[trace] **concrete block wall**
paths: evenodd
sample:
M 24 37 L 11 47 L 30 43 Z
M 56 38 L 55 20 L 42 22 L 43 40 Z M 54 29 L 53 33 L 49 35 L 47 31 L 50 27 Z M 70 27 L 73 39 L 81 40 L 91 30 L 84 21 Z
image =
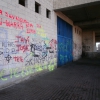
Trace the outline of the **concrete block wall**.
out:
M 57 65 L 57 30 L 56 15 L 53 10 L 53 0 L 36 0 L 41 6 L 41 9 L 40 14 L 36 13 L 35 10 L 35 0 L 27 0 L 26 1 L 27 6 L 25 7 L 19 4 L 18 1 L 19 0 L 0 0 L 0 88 L 2 88 L 9 85 L 23 80 L 27 77 L 27 79 L 30 75 L 34 75 L 38 73 L 47 71 L 51 71 L 55 69 Z M 51 12 L 51 18 L 46 18 L 46 9 L 49 9 Z

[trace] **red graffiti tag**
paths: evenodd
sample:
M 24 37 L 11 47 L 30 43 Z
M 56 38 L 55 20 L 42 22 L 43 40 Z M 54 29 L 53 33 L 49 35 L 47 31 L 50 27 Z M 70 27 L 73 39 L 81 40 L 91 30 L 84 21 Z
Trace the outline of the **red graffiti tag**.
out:
M 14 42 L 23 43 L 29 43 L 29 35 L 25 40 L 25 38 L 20 36 L 16 36 L 16 38 L 19 40 Z
M 27 33 L 31 33 L 35 34 L 37 32 L 35 30 L 31 29 L 27 29 Z
M 7 13 L 9 12 L 5 12 L 5 16 L 12 19 L 15 19 L 15 16 L 13 15 Z
M 26 24 L 26 28 L 31 27 L 33 28 L 33 24 L 30 24 L 28 21 Z
M 2 18 L 0 18 L 0 25 L 2 25 Z
M 49 46 L 53 49 L 57 49 L 56 48 L 57 41 L 53 39 L 52 39 L 49 44 L 51 45 Z
M 2 15 L 2 10 L 0 10 L 0 15 Z
M 23 27 L 22 23 L 18 22 L 13 22 L 6 20 L 6 21 L 2 23 L 6 24 L 7 27 L 13 27 L 17 29 L 23 29 Z
M 37 27 L 40 28 L 41 28 L 41 25 L 37 24 Z
M 18 47 L 17 51 L 23 51 L 24 52 L 29 51 L 29 45 L 15 45 Z
M 14 41 L 18 44 L 16 45 L 18 49 L 17 51 L 23 51 L 24 52 L 29 51 L 29 44 L 28 46 L 29 42 L 29 35 L 27 38 L 19 36 L 16 36 L 17 40 L 18 41 Z
M 7 12 L 5 12 L 5 16 L 11 19 L 16 20 L 23 23 L 28 23 L 28 21 L 21 18 L 17 16 L 10 14 Z
M 23 62 L 23 58 L 21 56 L 17 57 L 19 56 L 16 56 L 12 58 L 17 62 Z
M 4 17 L 8 18 L 6 19 L 7 20 L 3 19 L 4 20 L 0 19 L 0 26 L 5 25 L 7 27 L 11 27 L 17 29 L 21 29 L 21 30 L 25 29 L 26 31 L 26 33 L 32 34 L 30 33 L 35 34 L 36 32 L 34 29 L 34 28 L 33 24 L 24 19 L 12 14 L 11 14 L 7 12 L 3 12 L 0 8 L 0 15 L 3 15 L 2 19 L 3 17 Z M 39 24 L 38 27 L 41 27 Z

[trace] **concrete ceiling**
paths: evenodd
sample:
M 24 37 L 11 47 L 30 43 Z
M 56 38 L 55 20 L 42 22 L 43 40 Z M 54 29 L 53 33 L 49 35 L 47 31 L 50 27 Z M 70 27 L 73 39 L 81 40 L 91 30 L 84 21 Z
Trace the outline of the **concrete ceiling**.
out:
M 95 3 L 91 5 L 91 3 L 89 6 L 89 3 L 87 7 L 86 4 L 84 7 L 84 5 L 77 7 L 79 6 L 74 7 L 71 9 L 66 9 L 60 10 L 60 11 L 72 20 L 73 20 L 74 24 L 75 25 L 76 25 L 82 28 L 84 32 L 85 31 L 89 31 L 88 30 L 94 31 L 98 33 L 100 33 L 100 2 L 98 3 L 95 4 Z
M 71 19 L 73 20 L 74 24 L 79 26 L 80 27 L 84 30 L 90 30 L 88 29 L 92 30 L 96 30 L 100 29 L 100 4 L 96 4 L 98 5 L 95 5 L 84 7 L 73 9 L 62 11 L 62 13 L 63 13 Z

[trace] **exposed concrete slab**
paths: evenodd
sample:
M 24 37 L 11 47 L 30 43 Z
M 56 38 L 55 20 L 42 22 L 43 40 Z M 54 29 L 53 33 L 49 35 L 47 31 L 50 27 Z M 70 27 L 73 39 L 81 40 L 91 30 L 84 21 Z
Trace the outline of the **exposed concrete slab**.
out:
M 84 6 L 92 5 L 100 3 L 100 0 L 54 0 L 54 10 L 60 10 L 64 9 L 62 10 L 67 9 L 71 9 L 76 7 L 74 6 L 81 7 L 84 3 Z
M 82 30 L 84 31 L 83 32 L 91 31 L 100 32 L 100 28 L 87 28 Z
M 77 22 L 73 24 L 75 25 L 81 26 L 86 25 L 95 24 L 99 24 L 100 23 L 100 19 L 97 19 L 95 20 L 83 22 Z

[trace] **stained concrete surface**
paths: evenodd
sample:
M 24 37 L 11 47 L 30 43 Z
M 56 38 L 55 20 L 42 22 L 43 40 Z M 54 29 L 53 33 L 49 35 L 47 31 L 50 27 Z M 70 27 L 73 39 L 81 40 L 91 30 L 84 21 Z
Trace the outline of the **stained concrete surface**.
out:
M 0 100 L 100 100 L 100 58 L 90 59 L 84 58 L 86 59 L 81 59 L 75 62 L 64 65 L 64 66 L 57 69 L 51 72 L 41 75 L 35 76 L 37 77 L 32 77 L 29 79 L 21 83 L 17 84 L 13 86 L 0 91 Z

